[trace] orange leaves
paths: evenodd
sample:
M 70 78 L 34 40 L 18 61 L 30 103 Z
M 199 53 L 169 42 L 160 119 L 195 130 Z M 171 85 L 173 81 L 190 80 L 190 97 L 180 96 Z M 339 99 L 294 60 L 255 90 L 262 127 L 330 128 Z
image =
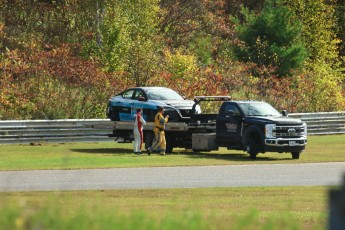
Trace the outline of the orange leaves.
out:
M 196 96 L 205 95 L 228 95 L 228 92 L 224 84 L 224 80 L 222 76 L 213 73 L 206 69 L 207 70 L 200 70 L 196 75 L 190 76 L 186 76 L 183 78 L 177 78 L 172 76 L 172 74 L 166 73 L 162 73 L 160 76 L 160 84 L 157 85 L 163 85 L 171 88 L 177 91 L 188 98 L 192 99 Z
M 77 55 L 77 47 L 69 46 L 64 44 L 59 47 L 55 48 L 48 47 L 44 50 L 37 50 L 33 53 L 18 50 L 8 51 L 1 57 L 0 74 L 0 119 L 42 119 L 47 118 L 51 119 L 62 118 L 81 118 L 102 117 L 104 113 L 106 102 L 112 94 L 123 89 L 127 83 L 122 75 L 108 74 L 103 72 L 98 66 L 96 61 L 86 60 Z

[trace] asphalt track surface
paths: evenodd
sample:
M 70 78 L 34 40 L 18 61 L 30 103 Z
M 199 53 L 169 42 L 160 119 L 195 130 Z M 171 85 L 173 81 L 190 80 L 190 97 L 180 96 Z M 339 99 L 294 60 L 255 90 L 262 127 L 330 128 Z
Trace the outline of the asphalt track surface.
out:
M 336 162 L 334 163 L 317 163 L 295 164 L 265 164 L 249 165 L 215 166 L 173 167 L 129 168 L 103 169 L 61 170 L 10 171 L 0 171 L 0 192 L 33 191 L 57 191 L 80 190 L 100 190 L 123 189 L 147 189 L 170 188 L 196 188 L 219 187 L 282 186 L 332 186 L 341 185 L 345 179 L 345 162 Z

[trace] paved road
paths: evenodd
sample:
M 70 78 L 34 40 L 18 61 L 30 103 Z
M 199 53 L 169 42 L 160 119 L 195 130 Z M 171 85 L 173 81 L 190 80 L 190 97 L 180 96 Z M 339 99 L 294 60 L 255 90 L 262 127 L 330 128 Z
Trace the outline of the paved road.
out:
M 4 171 L 0 172 L 0 192 L 19 191 L 41 191 L 64 190 L 89 190 L 112 189 L 137 189 L 160 188 L 185 188 L 208 187 L 237 187 L 260 186 L 320 186 L 339 185 L 342 183 L 345 173 L 345 162 L 339 162 L 337 163 L 317 163 L 299 164 L 247 165 L 225 166 L 179 167 L 126 168 L 114 169 L 65 170 L 11 171 Z

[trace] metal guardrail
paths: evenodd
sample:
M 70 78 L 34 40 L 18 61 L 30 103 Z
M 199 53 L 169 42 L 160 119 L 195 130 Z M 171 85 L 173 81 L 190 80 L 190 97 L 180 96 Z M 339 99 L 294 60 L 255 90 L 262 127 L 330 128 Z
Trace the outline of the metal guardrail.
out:
M 298 118 L 307 123 L 308 128 L 307 126 L 308 135 L 322 135 L 341 134 L 345 134 L 345 111 L 342 111 L 338 112 L 330 112 L 308 113 L 298 113 L 290 114 L 289 117 Z
M 0 144 L 23 144 L 45 142 L 91 142 L 114 141 L 114 138 L 109 136 L 114 128 L 114 123 L 107 119 L 69 119 L 65 120 L 0 120 Z M 289 117 L 298 118 L 304 121 L 308 124 L 308 135 L 320 135 L 345 134 L 345 111 L 340 112 L 310 113 L 299 113 L 289 114 Z
M 91 142 L 112 141 L 115 139 L 108 136 L 113 132 L 114 123 L 107 119 L 67 119 L 65 120 L 10 120 L 0 121 L 0 144 L 21 144 L 45 142 Z

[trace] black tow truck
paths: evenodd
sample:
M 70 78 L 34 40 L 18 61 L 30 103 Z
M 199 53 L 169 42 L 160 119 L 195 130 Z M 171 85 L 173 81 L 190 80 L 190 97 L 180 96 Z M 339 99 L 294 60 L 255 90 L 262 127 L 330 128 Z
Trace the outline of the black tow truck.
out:
M 289 118 L 286 110 L 280 113 L 269 104 L 265 102 L 257 101 L 237 101 L 233 100 L 228 96 L 199 96 L 194 99 L 195 103 L 193 109 L 198 105 L 202 108 L 201 104 L 206 103 L 211 110 L 217 108 L 217 112 L 203 113 L 193 113 L 187 122 L 168 122 L 166 127 L 167 153 L 172 152 L 174 147 L 180 147 L 197 151 L 207 151 L 218 150 L 220 146 L 229 149 L 246 151 L 250 156 L 251 159 L 255 159 L 259 153 L 271 152 L 286 153 L 291 153 L 293 159 L 299 159 L 301 152 L 305 149 L 307 142 L 307 125 L 299 119 Z M 115 122 L 113 132 L 113 136 L 129 141 L 133 139 L 132 132 L 132 124 L 127 122 Z M 144 128 L 145 147 L 151 146 L 154 136 L 152 131 L 153 127 L 153 123 L 149 122 Z M 214 106 L 212 102 L 217 102 Z

